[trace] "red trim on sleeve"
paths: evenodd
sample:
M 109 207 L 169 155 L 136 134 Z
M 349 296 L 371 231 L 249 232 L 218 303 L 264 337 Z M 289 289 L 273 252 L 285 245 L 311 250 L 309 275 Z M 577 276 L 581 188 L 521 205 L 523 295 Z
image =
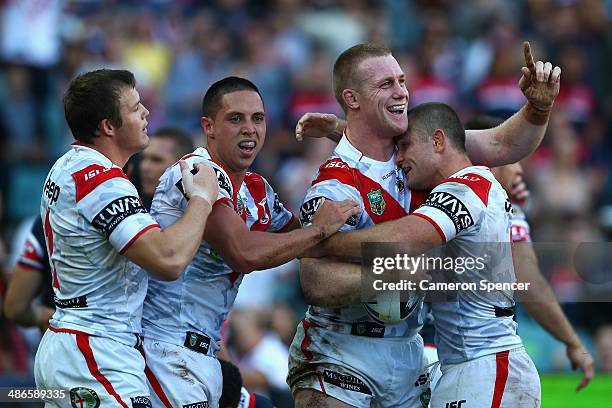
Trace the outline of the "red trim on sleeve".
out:
M 353 187 L 359 191 L 366 211 L 374 223 L 376 224 L 401 218 L 407 214 L 403 207 L 377 182 L 366 176 L 357 169 L 349 167 L 345 162 L 338 158 L 334 158 L 322 165 L 319 170 L 319 175 L 312 183 L 313 186 L 323 181 L 333 179 L 345 184 Z
M 17 261 L 17 265 L 21 268 L 30 272 L 39 272 L 43 269 L 42 265 L 34 265 L 26 263 L 24 260 L 21 259 Z
M 75 183 L 76 191 L 76 201 L 77 203 L 91 192 L 98 186 L 104 182 L 113 178 L 121 178 L 128 179 L 127 175 L 119 168 L 116 167 L 106 168 L 98 164 L 93 164 L 72 174 Z
M 488 198 L 492 183 L 488 180 L 482 176 L 474 173 L 468 173 L 455 177 L 445 179 L 442 183 L 449 182 L 453 182 L 462 184 L 470 187 L 486 206 L 488 206 Z
M 129 408 L 117 393 L 110 382 L 100 371 L 93 354 L 89 341 L 89 335 L 85 334 L 77 334 L 76 337 L 77 346 L 83 355 L 85 359 L 90 372 L 98 382 L 100 382 L 108 393 L 113 396 L 122 407 Z
M 161 385 L 156 377 L 149 367 L 146 364 L 146 357 L 144 349 L 141 345 L 138 349 L 142 356 L 145 361 L 145 375 L 149 383 L 157 396 L 166 408 L 173 408 L 167 397 Z
M 136 240 L 143 234 L 147 231 L 153 228 L 161 228 L 159 224 L 152 224 L 139 231 L 127 244 L 126 243 L 122 249 L 121 248 L 120 254 L 123 255 Z
M 493 398 L 492 401 L 491 408 L 498 408 L 500 407 L 504 391 L 508 375 L 509 355 L 509 351 L 502 352 L 496 353 L 496 375 Z
M 249 393 L 249 399 L 248 408 L 255 408 L 256 406 L 256 398 L 255 394 L 251 393 Z
M 426 215 L 419 213 L 414 213 L 410 215 L 417 216 L 426 220 L 434 227 L 439 234 L 443 241 L 443 242 L 447 242 L 447 240 L 443 231 L 440 227 L 433 219 Z

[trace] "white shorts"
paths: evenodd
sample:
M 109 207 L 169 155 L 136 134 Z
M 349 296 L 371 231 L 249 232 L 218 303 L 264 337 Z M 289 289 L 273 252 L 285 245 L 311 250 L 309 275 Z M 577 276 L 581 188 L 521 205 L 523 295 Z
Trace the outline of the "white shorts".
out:
M 433 391 L 430 404 L 431 408 L 480 408 L 484 407 L 499 408 L 540 408 L 541 398 L 540 380 L 535 365 L 522 347 L 485 356 L 457 364 L 448 364 L 442 367 L 442 376 Z
M 153 408 L 162 407 L 169 408 L 176 407 L 199 408 L 218 408 L 223 386 L 221 368 L 220 364 L 216 358 L 189 349 L 185 347 L 164 342 L 145 338 L 143 342 L 143 351 L 146 363 L 145 373 L 150 389 L 151 399 L 153 403 Z
M 420 408 L 428 406 L 420 401 L 428 389 L 428 383 L 421 384 L 417 381 L 422 368 L 423 356 L 423 339 L 418 335 L 413 338 L 397 337 L 377 338 L 338 333 L 314 325 L 304 319 L 298 326 L 296 334 L 290 348 L 288 382 L 294 394 L 299 389 L 314 389 L 325 394 L 358 408 L 383 407 L 393 407 Z
M 64 399 L 45 400 L 46 407 L 109 406 L 128 408 L 152 408 L 144 372 L 144 360 L 137 349 L 108 338 L 94 336 L 74 330 L 60 329 L 51 329 L 46 331 L 40 343 L 35 360 L 35 376 L 36 384 L 39 389 L 64 389 L 69 390 Z

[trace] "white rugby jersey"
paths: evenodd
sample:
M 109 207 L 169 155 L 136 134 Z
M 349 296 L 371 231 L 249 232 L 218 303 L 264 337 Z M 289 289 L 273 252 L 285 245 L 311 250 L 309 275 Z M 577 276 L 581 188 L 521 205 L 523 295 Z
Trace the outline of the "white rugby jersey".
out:
M 137 342 L 134 334 L 140 332 L 142 304 L 147 288 L 147 275 L 128 266 L 128 259 L 122 255 L 139 236 L 149 229 L 159 226 L 143 206 L 137 191 L 125 174 L 106 157 L 93 148 L 75 145 L 54 164 L 46 180 L 41 203 L 41 212 L 50 262 L 56 310 L 49 324 L 56 328 L 77 330 L 99 336 L 109 337 L 126 344 L 133 345 Z
M 184 345 L 186 332 L 191 332 L 208 336 L 212 341 L 203 352 L 212 353 L 218 349 L 217 341 L 221 338 L 221 327 L 235 300 L 243 275 L 234 272 L 207 242 L 202 241 L 197 253 L 178 280 L 172 282 L 162 281 L 150 278 L 148 291 L 144 306 L 143 319 L 143 333 L 145 337 L 180 345 Z M 213 166 L 219 182 L 219 195 L 214 205 L 226 202 L 237 212 L 250 230 L 273 232 L 281 230 L 291 221 L 293 214 L 283 206 L 267 181 L 261 175 L 247 171 L 240 189 L 236 189 L 231 179 L 220 165 L 212 162 L 206 149 L 199 148 L 183 158 L 191 168 L 197 162 L 205 162 Z M 154 218 L 164 227 L 173 223 L 181 216 L 187 205 L 187 201 L 181 190 L 181 173 L 178 165 L 174 165 L 163 174 L 154 196 L 151 211 Z
M 307 192 L 300 213 L 301 223 L 309 222 L 318 207 L 321 197 L 337 201 L 351 199 L 360 204 L 362 210 L 359 215 L 350 217 L 340 230 L 347 231 L 370 227 L 376 224 L 400 218 L 408 214 L 413 209 L 421 203 L 425 196 L 422 192 L 412 192 L 408 189 L 405 172 L 395 164 L 395 154 L 389 161 L 381 162 L 366 157 L 343 136 L 336 148 L 326 162 L 320 167 L 318 175 Z M 366 323 L 365 327 L 378 324 L 369 316 L 361 302 L 336 308 L 325 308 L 310 305 L 306 315 L 308 320 L 331 330 L 339 330 L 350 333 L 355 324 Z M 422 323 L 420 316 L 420 304 L 406 320 L 394 325 L 385 325 L 384 330 L 384 337 L 415 336 Z
M 530 231 L 530 227 L 525 215 L 521 207 L 516 204 L 512 204 L 511 221 L 511 233 L 513 242 L 532 242 Z
M 448 293 L 458 296 L 451 301 L 433 301 L 431 305 L 436 331 L 436 343 L 441 364 L 460 362 L 520 346 L 522 341 L 516 333 L 517 323 L 513 320 L 514 304 L 512 291 L 498 291 L 488 295 L 478 290 L 481 278 L 493 282 L 516 282 L 513 269 L 510 239 L 510 205 L 506 193 L 487 168 L 478 166 L 470 166 L 455 173 L 433 189 L 427 199 L 414 213 L 432 223 L 447 245 L 443 256 L 481 257 L 484 268 L 467 270 L 461 274 L 451 271 L 446 276 L 446 282 L 474 282 L 477 286 L 477 290 L 461 290 Z

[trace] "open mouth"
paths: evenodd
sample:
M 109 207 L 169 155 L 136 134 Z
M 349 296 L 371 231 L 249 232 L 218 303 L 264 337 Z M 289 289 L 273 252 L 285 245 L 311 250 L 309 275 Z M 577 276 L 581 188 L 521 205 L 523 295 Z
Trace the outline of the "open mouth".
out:
M 407 104 L 395 104 L 387 107 L 387 110 L 391 113 L 395 115 L 402 115 L 405 113 L 406 105 Z
M 250 140 L 248 141 L 241 141 L 238 145 L 241 151 L 245 152 L 246 153 L 252 153 L 256 147 L 257 144 L 256 141 Z

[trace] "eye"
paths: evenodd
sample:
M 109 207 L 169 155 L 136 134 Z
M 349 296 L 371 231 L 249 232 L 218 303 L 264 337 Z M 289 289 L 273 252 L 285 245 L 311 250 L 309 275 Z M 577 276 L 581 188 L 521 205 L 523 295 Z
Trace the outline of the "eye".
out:
M 240 123 L 241 119 L 241 116 L 239 115 L 234 115 L 230 117 L 230 122 L 235 124 Z
M 387 88 L 391 86 L 392 84 L 392 82 L 388 80 L 384 82 L 383 82 L 381 86 L 383 88 Z
M 262 114 L 255 114 L 253 118 L 254 122 L 259 123 L 263 122 L 265 118 L 266 117 Z
M 403 78 L 399 80 L 400 85 L 403 87 L 405 87 L 405 82 L 406 82 L 404 78 Z

